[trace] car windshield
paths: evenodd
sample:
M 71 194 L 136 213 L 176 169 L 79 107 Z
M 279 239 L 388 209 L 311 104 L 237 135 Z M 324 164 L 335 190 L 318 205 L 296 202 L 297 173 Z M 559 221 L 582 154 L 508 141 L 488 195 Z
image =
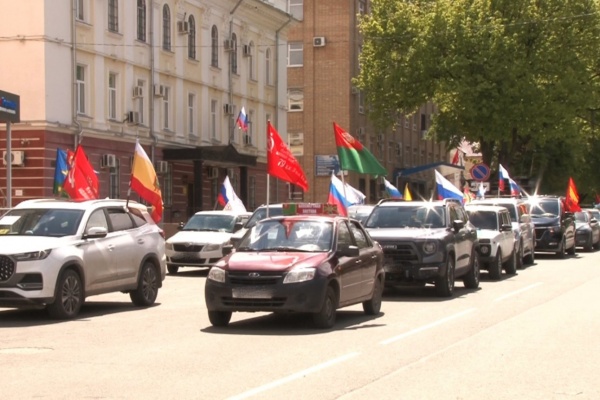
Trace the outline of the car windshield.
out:
M 468 210 L 467 213 L 469 217 L 469 221 L 478 229 L 489 230 L 499 230 L 498 223 L 498 216 L 496 212 L 490 211 L 486 211 L 476 210 L 478 211 Z
M 575 221 L 580 222 L 587 222 L 589 221 L 588 214 L 585 212 L 576 212 L 574 213 Z
M 57 237 L 75 235 L 79 226 L 84 210 L 55 209 L 13 209 L 0 218 L 0 235 L 27 235 Z
M 333 226 L 331 222 L 322 221 L 294 220 L 283 218 L 284 219 L 267 220 L 259 221 L 244 237 L 237 251 L 291 251 L 314 252 L 323 252 L 328 251 L 332 248 Z
M 233 233 L 234 230 L 236 217 L 234 215 L 222 214 L 199 214 L 192 216 L 182 229 L 184 231 L 209 231 Z
M 373 209 L 373 207 L 365 206 L 358 206 L 356 207 L 349 207 L 348 212 L 348 216 L 357 220 L 364 224 L 368 218 L 370 214 Z
M 513 204 L 509 203 L 501 203 L 495 203 L 495 205 L 501 206 L 507 208 L 508 212 L 509 210 L 510 217 L 512 222 L 517 222 L 520 220 L 519 219 L 516 213 L 516 208 Z
M 254 226 L 259 221 L 267 218 L 267 207 L 262 207 L 257 209 L 246 223 L 245 228 L 250 228 Z M 269 207 L 269 217 L 279 216 L 283 215 L 283 207 Z
M 366 228 L 440 228 L 445 227 L 445 210 L 443 206 L 430 206 L 405 204 L 397 207 L 375 207 L 373 210 L 366 223 Z
M 559 212 L 559 203 L 556 199 L 552 201 L 548 201 L 532 202 L 530 206 L 530 213 L 533 217 L 548 216 L 554 217 L 558 216 Z

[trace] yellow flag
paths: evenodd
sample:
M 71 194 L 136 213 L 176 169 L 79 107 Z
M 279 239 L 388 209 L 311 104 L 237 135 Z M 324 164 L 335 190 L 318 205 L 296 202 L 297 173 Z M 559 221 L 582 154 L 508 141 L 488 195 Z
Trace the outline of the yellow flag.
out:
M 404 195 L 403 197 L 405 201 L 412 201 L 412 197 L 409 189 L 408 182 L 407 184 L 406 182 L 404 191 Z

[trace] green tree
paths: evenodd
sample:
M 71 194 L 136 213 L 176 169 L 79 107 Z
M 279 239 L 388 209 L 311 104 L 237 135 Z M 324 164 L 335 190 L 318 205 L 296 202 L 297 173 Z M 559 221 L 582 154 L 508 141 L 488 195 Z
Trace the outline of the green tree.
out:
M 593 127 L 594 110 L 599 108 L 600 8 L 596 0 L 372 0 L 371 12 L 360 21 L 364 42 L 360 57 L 361 69 L 355 83 L 366 92 L 370 116 L 382 127 L 391 126 L 398 113 L 410 114 L 428 101 L 438 106 L 430 130 L 431 136 L 453 148 L 463 139 L 479 143 L 485 162 L 494 167 L 500 162 L 515 175 L 556 176 L 547 187 L 553 189 L 558 178 L 585 172 L 584 165 L 595 158 L 591 152 L 599 146 L 593 143 L 600 130 Z M 590 185 L 598 184 L 600 179 L 596 176 Z

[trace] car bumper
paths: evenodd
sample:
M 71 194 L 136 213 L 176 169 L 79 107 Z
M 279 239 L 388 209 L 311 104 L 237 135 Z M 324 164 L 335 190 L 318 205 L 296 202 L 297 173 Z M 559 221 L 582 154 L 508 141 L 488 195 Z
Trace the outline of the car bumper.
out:
M 205 300 L 209 311 L 230 311 L 253 312 L 263 311 L 270 312 L 316 312 L 321 309 L 328 282 L 326 278 L 316 278 L 309 281 L 297 283 L 284 284 L 280 282 L 272 284 L 259 285 L 233 284 L 228 282 L 222 283 L 206 279 Z
M 576 235 L 576 246 L 583 247 L 592 246 L 592 236 L 591 232 L 577 232 Z
M 547 230 L 540 230 L 536 229 L 536 238 L 535 251 L 555 251 L 559 250 L 562 242 L 563 237 L 561 233 L 553 233 Z
M 217 251 L 203 252 L 186 252 L 170 251 L 166 252 L 166 261 L 168 266 L 174 266 L 183 267 L 187 266 L 194 267 L 210 267 L 223 257 L 222 250 Z
M 402 283 L 406 283 L 414 281 L 428 281 L 444 274 L 446 269 L 446 263 L 416 264 L 410 264 L 405 264 L 385 265 L 385 280 L 386 284 Z

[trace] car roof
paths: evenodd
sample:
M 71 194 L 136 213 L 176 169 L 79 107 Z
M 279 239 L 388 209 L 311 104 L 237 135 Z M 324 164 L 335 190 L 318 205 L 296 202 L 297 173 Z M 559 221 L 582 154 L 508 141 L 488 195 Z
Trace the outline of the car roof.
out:
M 505 208 L 507 207 L 491 205 L 477 204 L 469 204 L 465 206 L 465 210 L 468 211 L 486 211 L 499 213 L 500 212 L 507 212 L 509 211 Z
M 147 210 L 146 206 L 132 200 L 127 201 L 126 199 L 103 199 L 81 200 L 46 198 L 42 199 L 37 199 L 25 200 L 12 208 L 19 209 L 30 208 L 49 209 L 53 209 L 57 208 L 68 209 L 85 210 L 96 205 L 101 206 L 107 206 L 122 207 L 126 206 L 134 208 L 138 208 L 143 210 Z
M 422 201 L 407 201 L 400 199 L 383 199 L 378 202 L 377 207 L 399 207 L 416 206 L 429 206 L 433 205 L 438 206 L 442 206 L 446 204 L 451 204 L 462 205 L 461 201 L 454 199 L 447 198 L 442 200 Z
M 500 198 L 496 198 L 480 199 L 472 200 L 469 204 L 483 204 L 487 205 L 504 204 L 523 204 L 526 202 L 522 199 L 512 198 L 506 198 L 498 197 Z
M 241 216 L 249 216 L 253 213 L 249 212 L 245 212 L 226 210 L 206 210 L 204 211 L 200 211 L 195 213 L 194 215 L 222 215 Z
M 305 215 L 293 215 L 283 216 L 285 215 L 270 217 L 257 222 L 263 223 L 267 221 L 277 220 L 281 220 L 286 219 L 284 220 L 313 221 L 329 221 L 342 220 L 346 220 L 349 218 L 339 215 L 326 215 L 322 214 L 316 215 L 309 215 L 303 214 Z

